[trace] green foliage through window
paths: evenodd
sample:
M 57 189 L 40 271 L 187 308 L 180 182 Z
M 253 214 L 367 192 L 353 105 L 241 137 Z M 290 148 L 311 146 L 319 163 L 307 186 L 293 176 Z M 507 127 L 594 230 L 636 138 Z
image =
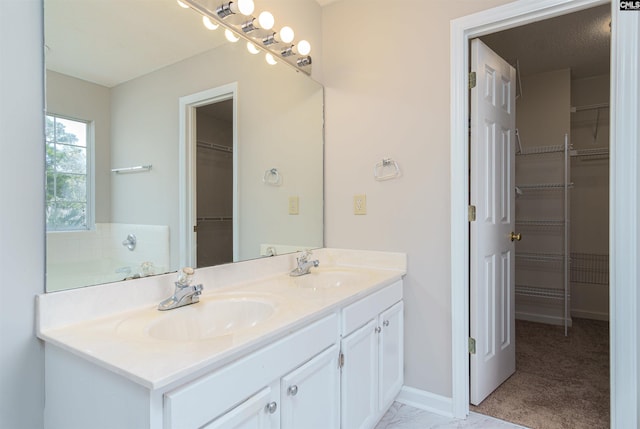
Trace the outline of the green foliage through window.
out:
M 88 229 L 88 163 L 87 149 L 88 123 L 50 115 L 46 115 L 46 224 L 48 230 L 69 230 Z

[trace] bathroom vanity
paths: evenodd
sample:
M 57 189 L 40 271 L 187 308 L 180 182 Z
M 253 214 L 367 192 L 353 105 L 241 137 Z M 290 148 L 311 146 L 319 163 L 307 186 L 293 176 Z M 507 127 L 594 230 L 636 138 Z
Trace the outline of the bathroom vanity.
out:
M 406 271 L 405 254 L 324 249 L 313 252 L 321 265 L 302 277 L 290 277 L 288 273 L 295 265 L 295 254 L 196 270 L 196 282 L 205 286 L 199 303 L 163 312 L 155 310 L 158 302 L 170 294 L 173 279 L 171 275 L 38 296 L 38 336 L 45 341 L 46 400 L 45 419 L 46 428 L 237 428 L 372 428 L 392 403 L 403 383 L 403 321 L 402 278 Z

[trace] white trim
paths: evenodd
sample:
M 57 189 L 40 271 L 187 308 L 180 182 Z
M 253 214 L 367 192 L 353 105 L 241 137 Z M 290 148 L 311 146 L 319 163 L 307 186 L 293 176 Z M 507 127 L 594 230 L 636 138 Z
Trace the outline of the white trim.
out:
M 239 219 L 238 182 L 238 149 L 237 114 L 238 84 L 235 82 L 179 98 L 179 242 L 180 266 L 196 266 L 196 243 L 193 231 L 193 226 L 196 222 L 196 174 L 196 149 L 195 118 L 196 108 L 205 105 L 226 100 L 233 99 L 233 219 L 233 260 L 237 262 L 239 255 Z
M 431 412 L 448 417 L 453 417 L 452 402 L 452 398 L 442 396 L 408 386 L 403 386 L 395 401 L 426 411 Z
M 638 160 L 637 142 L 640 136 L 638 120 L 639 114 L 638 95 L 639 13 L 617 11 L 618 2 L 613 2 L 612 10 L 611 124 L 611 152 L 610 213 L 611 297 L 611 403 L 612 427 L 638 427 L 638 324 L 637 313 L 638 297 L 636 289 L 640 275 L 637 264 L 639 232 L 637 226 L 639 213 Z M 451 211 L 452 351 L 452 397 L 454 418 L 464 418 L 469 412 L 469 377 L 467 344 L 469 316 L 469 269 L 468 265 L 469 245 L 467 214 L 468 196 L 468 99 L 467 82 L 469 66 L 468 61 L 468 43 L 471 38 L 599 5 L 609 3 L 601 0 L 549 0 L 535 1 L 521 0 L 451 21 Z
M 610 165 L 610 305 L 611 318 L 610 328 L 611 355 L 610 359 L 611 387 L 611 428 L 640 428 L 640 418 L 638 414 L 638 334 L 638 284 L 640 277 L 638 263 L 639 253 L 638 248 L 639 234 L 638 225 L 640 213 L 640 194 L 638 166 L 640 162 L 638 147 L 640 136 L 640 88 L 638 83 L 640 47 L 640 12 L 621 12 L 615 6 L 612 10 L 611 78 L 611 90 Z

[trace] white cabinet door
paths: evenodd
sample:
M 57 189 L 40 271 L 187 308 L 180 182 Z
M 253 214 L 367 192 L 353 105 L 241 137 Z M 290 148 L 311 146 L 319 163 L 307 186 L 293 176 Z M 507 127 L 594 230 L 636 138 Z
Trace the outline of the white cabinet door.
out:
M 371 428 L 377 420 L 378 410 L 377 394 L 378 390 L 378 335 L 376 331 L 378 327 L 377 319 L 374 319 L 342 340 L 342 352 L 344 356 L 344 364 L 342 369 L 341 386 L 341 427 L 350 429 Z
M 273 390 L 270 386 L 262 390 L 242 403 L 212 422 L 204 426 L 205 429 L 276 429 L 279 425 L 279 419 L 277 389 Z
M 338 428 L 340 424 L 339 416 L 340 404 L 339 400 L 340 390 L 340 377 L 338 364 L 339 352 L 338 346 L 334 345 L 281 379 L 281 429 L 323 429 Z
M 379 362 L 378 372 L 379 376 L 379 410 L 385 410 L 390 406 L 400 390 L 403 383 L 403 301 L 397 303 L 380 315 L 378 322 L 380 327 Z

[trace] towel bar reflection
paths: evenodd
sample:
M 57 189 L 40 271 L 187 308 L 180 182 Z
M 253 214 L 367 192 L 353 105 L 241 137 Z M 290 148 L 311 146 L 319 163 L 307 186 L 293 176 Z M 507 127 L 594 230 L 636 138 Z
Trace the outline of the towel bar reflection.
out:
M 110 171 L 117 174 L 124 173 L 128 173 L 143 172 L 151 170 L 152 166 L 153 165 L 149 164 L 147 165 L 143 165 L 131 167 L 118 168 L 114 168 Z
M 389 180 L 400 176 L 401 172 L 399 166 L 397 162 L 390 158 L 383 159 L 374 166 L 374 178 L 379 181 Z

